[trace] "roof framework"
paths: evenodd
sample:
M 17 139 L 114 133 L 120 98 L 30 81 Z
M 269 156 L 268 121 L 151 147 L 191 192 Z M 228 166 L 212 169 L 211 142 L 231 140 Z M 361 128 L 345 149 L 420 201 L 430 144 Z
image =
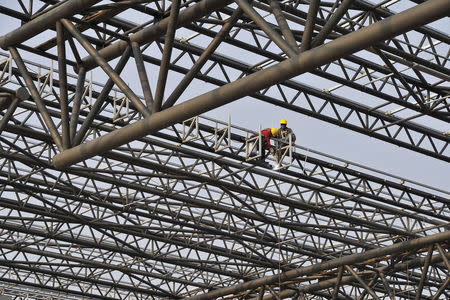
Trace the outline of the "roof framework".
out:
M 13 6 L 0 5 L 1 17 L 16 25 L 0 39 L 0 197 L 0 291 L 13 297 L 77 299 L 218 299 L 450 299 L 449 192 L 295 145 L 289 148 L 288 167 L 275 171 L 265 162 L 249 159 L 245 143 L 254 132 L 201 114 L 246 96 L 297 112 L 450 163 L 449 131 L 450 43 L 448 20 L 450 0 L 335 1 L 237 1 L 211 0 L 171 1 L 19 0 Z

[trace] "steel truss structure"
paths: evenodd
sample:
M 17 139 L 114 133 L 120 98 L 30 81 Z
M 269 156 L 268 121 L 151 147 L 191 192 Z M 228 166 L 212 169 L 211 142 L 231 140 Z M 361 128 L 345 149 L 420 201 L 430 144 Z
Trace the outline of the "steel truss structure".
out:
M 273 170 L 267 162 L 249 157 L 245 142 L 256 133 L 227 121 L 210 118 L 201 114 L 246 96 L 297 112 L 450 163 L 449 130 L 450 69 L 449 0 L 344 0 L 340 1 L 214 0 L 161 1 L 145 0 L 20 0 L 0 4 L 1 18 L 14 25 L 0 40 L 0 199 L 0 293 L 19 299 L 284 299 L 450 299 L 450 192 L 298 146 L 288 144 L 281 170 Z

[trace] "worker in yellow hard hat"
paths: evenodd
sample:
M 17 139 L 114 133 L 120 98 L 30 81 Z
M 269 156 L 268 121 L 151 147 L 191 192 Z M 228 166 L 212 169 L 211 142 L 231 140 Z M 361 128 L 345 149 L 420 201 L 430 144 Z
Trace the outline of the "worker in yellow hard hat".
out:
M 275 159 L 279 162 L 278 160 L 282 160 L 283 154 L 288 148 L 284 147 L 288 145 L 290 140 L 294 145 L 295 143 L 296 137 L 294 133 L 291 128 L 287 127 L 287 120 L 284 118 L 280 120 L 280 127 L 277 133 L 276 140 L 277 138 L 276 144 L 275 142 L 276 148 L 276 152 Z
M 283 118 L 283 119 L 280 120 L 280 128 L 278 129 L 276 138 L 285 141 L 289 142 L 289 136 L 291 136 L 292 143 L 293 142 L 295 142 L 296 138 L 296 137 L 291 128 L 287 127 L 287 120 Z

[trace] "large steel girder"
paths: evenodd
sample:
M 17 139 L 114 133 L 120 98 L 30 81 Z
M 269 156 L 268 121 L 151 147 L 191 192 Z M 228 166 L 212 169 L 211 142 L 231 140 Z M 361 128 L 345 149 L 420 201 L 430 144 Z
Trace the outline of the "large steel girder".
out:
M 438 19 L 444 15 L 442 10 L 447 8 L 447 1 L 441 0 L 434 0 L 425 3 L 406 11 L 339 38 L 331 42 L 300 54 L 296 57 L 282 62 L 274 66 L 248 76 L 178 105 L 157 113 L 153 113 L 151 117 L 128 126 L 111 134 L 102 137 L 97 140 L 66 150 L 54 158 L 53 162 L 59 169 L 93 156 L 145 135 L 155 132 L 170 125 L 184 120 L 212 109 L 236 100 L 245 95 L 249 95 L 258 91 L 324 64 L 328 63 L 339 57 L 358 51 L 384 39 L 389 38 L 430 21 Z
M 405 148 L 448 161 L 448 138 L 443 134 L 397 117 L 387 115 L 349 100 L 313 88 L 293 81 L 287 81 L 276 86 L 282 90 L 294 90 L 298 93 L 294 99 L 283 98 L 283 91 L 280 97 L 269 96 L 270 91 L 266 90 L 265 95 L 255 94 L 254 97 L 273 104 L 285 107 L 298 112 L 365 134 L 369 135 Z M 345 82 L 349 87 L 357 84 L 340 79 L 333 75 L 317 70 L 313 72 L 341 83 Z M 227 82 L 201 74 L 198 78 L 217 85 L 225 85 Z M 186 74 L 187 69 L 174 65 L 172 69 Z M 145 60 L 157 65 L 159 61 L 144 55 Z M 238 68 L 247 74 L 250 68 L 240 64 Z M 231 64 L 227 61 L 216 59 L 222 64 L 237 67 L 238 64 Z M 356 86 L 355 88 L 367 91 L 366 89 Z M 392 96 L 382 95 L 388 99 Z M 377 91 L 368 92 L 373 94 Z M 312 102 L 311 97 L 315 98 Z M 374 130 L 377 127 L 381 129 Z
M 0 38 L 0 47 L 6 50 L 9 47 L 17 45 L 50 28 L 52 28 L 59 19 L 69 17 L 78 13 L 79 13 L 100 1 L 101 0 L 79 0 L 75 1 L 66 1 L 66 3 L 53 7 L 50 12 L 47 12 L 38 16 L 31 21 L 24 24 L 24 25 L 5 35 Z
M 426 289 L 430 291 L 435 290 L 442 287 L 446 283 L 442 279 L 433 278 L 433 282 L 423 283 L 423 275 L 429 270 L 428 266 L 422 273 L 422 278 L 420 278 L 420 269 L 418 269 L 419 272 L 414 274 L 414 270 L 425 264 L 429 263 L 430 269 L 438 269 L 441 261 L 449 258 L 450 254 L 447 253 L 445 257 L 441 255 L 434 255 L 429 261 L 425 258 L 408 260 L 396 265 L 378 268 L 375 272 L 367 270 L 361 271 L 359 267 L 354 270 L 363 278 L 376 278 L 378 273 L 384 280 L 396 277 L 397 275 L 399 279 L 407 280 L 412 283 L 419 284 L 424 284 Z M 315 282 L 316 278 L 322 276 L 324 278 L 317 283 L 313 283 L 305 286 L 305 285 L 295 288 L 291 282 L 288 289 L 280 290 L 279 297 L 284 298 L 296 295 L 299 291 L 308 294 L 315 294 L 316 291 L 325 290 L 329 288 L 348 285 L 356 282 L 356 278 L 350 275 L 343 276 L 341 279 L 327 279 L 332 274 L 337 272 L 334 270 L 323 270 L 322 273 L 311 277 L 312 282 Z M 401 295 L 402 291 L 397 289 L 393 284 L 390 288 L 386 283 L 384 286 L 373 286 L 373 289 L 379 293 L 383 293 L 392 295 L 392 290 L 396 295 Z M 282 285 L 274 284 L 271 289 L 277 291 L 280 287 L 286 287 L 285 282 Z M 26 249 L 37 256 L 43 252 Z M 276 299 L 275 296 L 267 295 L 262 299 Z M 402 277 L 401 272 L 411 272 L 408 276 Z M 74 261 L 79 262 L 84 260 L 73 258 L 66 261 Z M 94 296 L 98 297 L 98 295 L 84 293 L 85 296 Z M 38 270 L 34 276 L 43 276 Z M 51 253 L 45 253 L 50 257 L 56 257 Z M 11 282 L 9 278 L 3 278 L 4 281 Z M 83 294 L 74 290 L 73 294 Z M 305 277 L 302 282 L 308 281 L 308 277 Z M 362 294 L 364 294 L 364 289 L 360 288 Z M 434 283 L 441 281 L 441 285 Z M 268 285 L 262 288 L 267 290 Z M 415 255 L 411 251 L 409 255 Z M 59 288 L 55 287 L 53 289 L 57 290 Z M 239 294 L 235 296 L 240 297 Z M 384 258 L 378 258 L 377 260 Z M 430 272 L 429 276 L 432 276 Z
M 254 93 L 253 97 L 277 105 L 362 133 L 424 154 L 448 161 L 448 136 L 413 123 L 360 104 L 352 100 L 337 96 L 294 81 L 286 81 L 276 86 L 281 92 L 270 95 L 272 90 L 266 89 L 264 95 Z M 391 103 L 396 103 L 419 112 L 448 122 L 448 113 L 449 107 L 447 103 L 448 93 L 445 89 L 436 88 L 408 76 L 403 76 L 407 82 L 421 89 L 429 89 L 442 96 L 444 103 L 435 110 L 427 110 L 423 111 L 419 105 L 400 100 L 382 91 L 385 84 L 381 86 L 380 90 L 374 86 L 362 85 L 342 75 L 341 77 L 323 71 L 319 68 L 310 72 L 322 77 L 353 88 L 357 90 L 377 97 Z M 220 65 L 232 67 L 242 72 L 237 78 L 250 74 L 255 71 L 254 67 L 241 62 L 235 62 L 228 58 L 213 55 L 212 60 L 217 61 Z M 360 70 L 364 70 L 369 75 L 373 70 L 385 75 L 392 72 L 388 69 L 353 55 L 346 57 L 350 61 L 361 65 Z M 277 61 L 282 61 L 283 57 L 237 40 L 229 36 L 226 41 L 232 44 L 266 56 Z M 207 76 L 208 72 L 198 75 L 199 79 L 222 86 L 228 83 L 220 79 L 216 79 Z M 179 49 L 200 55 L 202 50 L 189 45 L 177 44 Z M 214 32 L 191 24 L 190 27 L 210 36 L 214 36 Z M 158 66 L 159 60 L 144 55 L 144 59 Z M 186 74 L 187 70 L 180 66 L 173 66 L 172 69 Z M 286 97 L 289 90 L 294 90 L 297 94 L 292 98 Z M 345 64 L 338 64 L 344 75 L 350 70 L 345 70 Z M 224 72 L 225 77 L 233 77 Z
M 276 86 L 282 91 L 271 96 L 271 90 L 265 90 L 265 94 L 252 94 L 256 98 L 277 105 L 359 132 L 411 150 L 444 160 L 449 162 L 448 150 L 448 137 L 442 133 L 402 119 L 360 104 L 348 99 L 328 93 L 294 81 L 287 81 Z M 360 85 L 356 83 L 325 72 L 319 69 L 311 72 L 323 77 L 368 93 L 394 103 L 405 104 L 400 102 L 395 98 L 387 94 Z M 252 67 L 241 63 L 234 63 L 227 59 L 222 59 L 216 54 L 213 60 L 227 66 L 231 66 L 241 71 L 246 75 L 251 74 Z M 210 77 L 206 73 L 197 75 L 199 79 L 221 86 L 226 84 L 226 81 Z M 179 48 L 183 50 L 189 49 L 190 52 L 201 53 L 201 49 L 193 49 L 193 47 L 179 44 Z M 159 66 L 159 60 L 144 55 L 144 60 Z M 172 70 L 187 74 L 188 70 L 180 66 L 173 65 Z M 294 98 L 288 98 L 284 96 L 289 90 L 293 90 L 297 93 Z M 435 116 L 439 118 L 443 118 L 442 114 L 435 115 L 431 112 L 424 112 L 425 115 Z M 416 105 L 405 105 L 409 108 L 420 111 Z M 379 69 L 375 66 L 365 62 L 372 68 Z M 355 58 L 356 62 L 362 59 Z M 445 105 L 443 109 L 449 109 Z M 383 73 L 388 71 L 383 69 Z
M 380 295 L 385 295 L 394 300 L 395 295 L 400 295 L 404 292 L 394 286 L 388 286 L 387 279 L 392 273 L 411 268 L 438 263 L 446 259 L 442 256 L 438 254 L 429 258 L 414 259 L 392 266 L 378 268 L 370 271 L 363 271 L 359 270 L 358 266 L 347 266 L 341 267 L 328 273 L 325 272 L 318 276 L 323 276 L 315 283 L 294 288 L 284 283 L 280 284 L 265 285 L 258 289 L 252 290 L 256 294 L 262 295 L 265 291 L 270 290 L 270 293 L 266 293 L 262 298 L 264 300 L 270 300 L 281 299 L 303 295 L 313 294 L 317 291 L 328 289 L 324 296 L 331 296 L 331 289 L 334 296 L 340 293 L 344 296 L 342 299 L 348 299 L 344 288 L 347 283 L 355 283 L 363 278 L 363 283 L 358 287 L 360 297 L 364 297 L 367 293 L 376 292 Z M 440 284 L 434 285 L 434 283 L 423 281 L 423 276 L 428 269 L 426 266 L 421 278 L 417 274 L 401 277 L 404 280 L 410 280 L 420 285 L 433 286 L 438 292 L 442 290 L 446 283 L 445 279 L 440 279 Z M 419 297 L 426 298 L 418 291 L 404 296 L 411 299 Z M 343 275 L 342 271 L 344 268 L 348 271 L 347 275 Z M 381 278 L 381 283 L 376 284 L 375 280 Z M 364 285 L 364 280 L 371 279 L 369 283 Z M 233 298 L 239 298 L 240 294 L 236 294 Z M 444 291 L 443 293 L 448 297 L 448 293 Z M 433 296 L 433 291 L 429 293 Z M 279 293 L 273 293 L 274 290 Z M 250 299 L 256 300 L 256 297 Z

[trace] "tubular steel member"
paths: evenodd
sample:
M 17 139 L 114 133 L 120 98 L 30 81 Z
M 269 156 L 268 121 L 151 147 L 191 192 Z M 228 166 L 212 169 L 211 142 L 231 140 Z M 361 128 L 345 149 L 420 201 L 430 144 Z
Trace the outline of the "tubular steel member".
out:
M 316 17 L 320 3 L 320 0 L 312 0 L 310 3 L 307 17 L 304 32 L 302 39 L 300 48 L 300 52 L 303 52 L 310 49 L 311 44 L 312 34 L 314 30 L 315 20 L 316 22 Z
M 20 101 L 27 100 L 30 96 L 26 88 L 25 87 L 21 87 L 14 92 L 12 91 L 6 93 L 0 92 L 0 111 L 7 108 L 7 110 L 0 121 L 0 135 L 3 130 L 17 107 Z
M 147 107 L 150 108 L 153 106 L 153 98 L 145 66 L 141 50 L 140 49 L 138 43 L 132 41 L 131 46 L 134 57 L 136 65 L 136 67 L 141 84 L 142 89 Z
M 70 131 L 69 126 L 68 97 L 67 82 L 66 55 L 66 51 L 64 37 L 64 30 L 61 22 L 57 21 L 56 23 L 57 39 L 58 66 L 58 70 L 60 85 L 60 98 L 59 96 L 60 104 L 61 117 L 62 137 L 63 149 L 68 149 L 70 146 Z
M 9 107 L 13 101 L 13 95 L 9 93 L 0 93 L 0 111 L 1 111 Z
M 342 266 L 354 264 L 378 257 L 404 252 L 412 249 L 425 247 L 431 244 L 443 242 L 450 239 L 450 231 L 446 231 L 444 232 L 396 244 L 383 248 L 374 249 L 361 253 L 359 253 L 338 258 L 322 263 L 302 268 L 292 270 L 275 275 L 261 278 L 233 286 L 219 289 L 205 294 L 186 298 L 190 300 L 204 300 L 215 299 L 230 294 L 235 294 L 247 290 L 252 290 L 261 286 L 273 284 L 290 280 L 299 277 L 319 273 L 320 271 L 332 269 Z
M 98 96 L 95 102 L 92 106 L 89 112 L 78 131 L 75 134 L 76 124 L 76 119 L 73 124 L 74 128 L 74 137 L 72 140 L 72 145 L 75 146 L 81 143 L 87 132 L 92 124 L 95 117 L 99 111 L 101 107 L 106 100 L 108 96 L 114 85 L 114 82 L 112 78 L 109 78 Z M 115 74 L 120 74 L 125 66 L 129 58 L 131 51 L 129 46 L 124 52 L 121 57 L 114 70 Z M 84 68 L 80 68 L 80 73 L 84 75 Z M 78 82 L 77 85 L 77 89 L 79 92 L 79 85 L 82 83 Z M 79 106 L 77 112 L 79 115 Z M 81 102 L 81 94 L 79 99 Z M 80 94 L 82 93 L 80 90 Z M 75 118 L 78 119 L 78 117 Z
M 179 28 L 195 20 L 211 13 L 216 10 L 228 5 L 228 4 L 232 3 L 232 0 L 204 0 L 199 2 L 199 3 L 187 8 L 179 13 L 178 20 L 176 27 Z M 140 45 L 153 41 L 166 33 L 170 23 L 170 16 L 151 26 L 141 30 L 129 36 L 129 42 L 136 42 Z M 127 41 L 120 40 L 111 45 L 99 50 L 99 55 L 103 57 L 107 61 L 108 61 L 117 57 L 124 51 L 129 44 Z M 96 67 L 96 63 L 94 57 L 88 56 L 82 59 L 82 65 L 88 70 Z
M 26 67 L 24 62 L 16 48 L 12 47 L 8 47 L 11 55 L 16 63 L 18 69 L 24 79 L 26 85 L 31 94 L 31 96 L 36 104 L 37 108 L 55 143 L 60 151 L 64 151 L 63 150 L 62 140 L 55 124 L 50 116 L 49 112 L 44 102 L 41 98 L 41 96 L 30 75 Z
M 166 33 L 164 46 L 163 53 L 161 60 L 160 67 L 157 84 L 153 106 L 153 112 L 157 112 L 161 110 L 161 107 L 164 95 L 170 62 L 173 44 L 179 11 L 180 5 L 180 0 L 172 0 L 172 4 L 169 17 L 169 22 Z
M 302 53 L 264 70 L 260 71 L 172 107 L 160 112 L 154 113 L 149 117 L 105 135 L 97 139 L 87 143 L 64 151 L 54 157 L 53 164 L 56 168 L 61 169 L 80 161 L 84 160 L 162 129 L 175 123 L 181 122 L 192 117 L 234 101 L 244 96 L 250 95 L 260 90 L 314 69 L 319 66 L 330 62 L 336 59 L 366 48 L 378 42 L 392 37 L 445 16 L 450 9 L 450 0 L 431 0 L 359 30 L 348 34 L 328 43 Z
M 77 125 L 79 117 L 82 102 L 83 92 L 85 80 L 86 72 L 85 68 L 81 67 L 79 70 L 77 81 L 74 98 L 73 97 L 72 106 L 72 111 L 70 117 L 69 125 L 70 129 L 70 136 L 71 146 L 75 145 L 74 144 L 73 142 L 76 134 Z
M 280 7 L 279 2 L 276 0 L 270 0 L 270 6 L 280 28 L 284 38 L 289 45 L 294 49 L 297 49 L 297 43 L 293 34 Z
M 17 45 L 38 34 L 54 26 L 55 26 L 56 21 L 62 18 L 69 17 L 80 12 L 97 3 L 101 0 L 70 0 L 46 12 L 11 32 L 1 37 L 0 38 L 0 47 L 6 50 L 11 46 Z

